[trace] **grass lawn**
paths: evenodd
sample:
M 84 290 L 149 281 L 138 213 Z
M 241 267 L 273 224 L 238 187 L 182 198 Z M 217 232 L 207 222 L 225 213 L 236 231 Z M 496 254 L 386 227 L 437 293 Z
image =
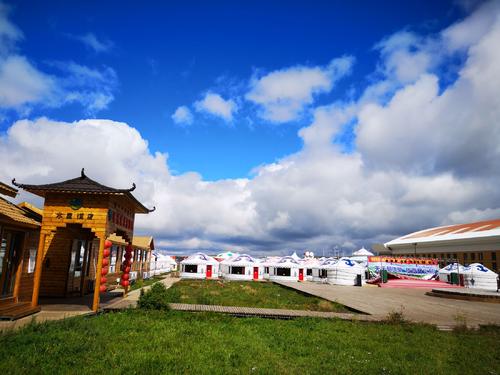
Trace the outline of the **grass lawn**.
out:
M 174 302 L 194 304 L 222 305 L 227 306 L 272 308 L 321 311 L 344 312 L 348 311 L 344 306 L 319 298 L 305 295 L 295 291 L 270 282 L 257 282 L 247 281 L 243 282 L 233 281 L 198 280 L 181 280 L 168 289 L 167 294 L 170 302 Z
M 151 285 L 154 283 L 167 277 L 167 274 L 162 274 L 160 275 L 156 275 L 146 280 L 139 280 L 132 284 L 129 289 L 130 291 L 142 288 L 143 287 Z
M 4 374 L 33 373 L 123 374 L 178 373 L 218 374 L 222 373 L 261 374 L 434 374 L 498 374 L 500 370 L 500 329 L 496 327 L 476 332 L 440 332 L 429 326 L 415 325 L 394 325 L 305 318 L 293 320 L 276 320 L 253 318 L 236 318 L 224 315 L 132 310 L 118 313 L 103 314 L 95 317 L 81 317 L 29 326 L 19 332 L 0 335 L 0 369 Z

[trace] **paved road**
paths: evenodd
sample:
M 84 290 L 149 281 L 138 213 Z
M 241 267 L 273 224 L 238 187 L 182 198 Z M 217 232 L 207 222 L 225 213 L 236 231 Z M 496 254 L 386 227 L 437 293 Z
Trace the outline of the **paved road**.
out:
M 403 310 L 404 317 L 412 321 L 428 323 L 440 326 L 453 326 L 457 324 L 457 315 L 464 318 L 469 327 L 476 327 L 480 324 L 500 324 L 500 304 L 448 299 L 424 295 L 429 290 L 421 289 L 381 288 L 373 286 L 355 287 L 330 285 L 307 282 L 298 283 L 290 282 L 277 282 L 279 284 L 332 301 L 340 303 L 346 306 L 371 315 L 375 318 L 384 319 L 390 312 Z

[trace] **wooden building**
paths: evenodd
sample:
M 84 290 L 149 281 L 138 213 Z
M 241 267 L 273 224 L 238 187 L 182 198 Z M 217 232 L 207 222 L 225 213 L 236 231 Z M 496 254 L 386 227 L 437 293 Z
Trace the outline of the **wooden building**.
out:
M 0 182 L 0 313 L 0 319 L 16 319 L 30 314 L 39 311 L 38 306 L 31 306 L 33 290 L 35 264 L 42 216 L 40 210 L 33 206 L 26 203 L 16 205 L 2 196 L 14 198 L 18 190 Z
M 490 220 L 470 223 L 429 228 L 400 237 L 384 244 L 385 248 L 395 255 L 402 255 L 435 258 L 439 259 L 440 266 L 445 266 L 450 263 L 458 262 L 465 265 L 473 263 L 480 263 L 496 272 L 499 272 L 500 250 L 500 219 Z
M 152 251 L 154 248 L 154 240 L 152 236 L 134 236 L 132 244 L 134 251 L 134 263 L 131 271 L 137 272 L 138 278 L 142 279 L 146 279 L 150 277 L 150 262 Z
M 135 188 L 135 184 L 129 189 L 118 189 L 102 185 L 86 176 L 82 168 L 80 177 L 56 183 L 40 185 L 20 184 L 13 180 L 13 185 L 44 198 L 43 217 L 40 228 L 40 234 L 33 279 L 33 292 L 31 298 L 31 306 L 37 307 L 39 296 L 52 297 L 80 296 L 93 293 L 92 309 L 97 312 L 100 299 L 101 283 L 108 283 L 106 275 L 109 269 L 109 256 L 104 250 L 106 241 L 113 236 L 121 238 L 124 244 L 132 246 L 135 213 L 147 214 L 152 211 L 140 203 L 131 193 Z

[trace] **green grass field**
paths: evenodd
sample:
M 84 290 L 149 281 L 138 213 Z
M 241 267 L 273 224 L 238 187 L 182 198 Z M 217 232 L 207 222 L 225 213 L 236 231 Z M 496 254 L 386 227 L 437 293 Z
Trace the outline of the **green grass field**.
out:
M 477 332 L 440 332 L 429 326 L 415 325 L 396 325 L 315 319 L 277 320 L 253 318 L 238 318 L 222 315 L 132 310 L 29 326 L 19 332 L 0 335 L 0 370 L 5 374 L 60 374 L 150 374 L 154 373 L 243 374 L 433 374 L 498 374 L 500 370 L 500 329 L 494 328 Z
M 132 284 L 129 290 L 131 291 L 134 290 L 139 289 L 143 287 L 148 286 L 167 277 L 167 274 L 164 274 L 160 275 L 156 275 L 148 279 L 144 280 L 138 280 Z
M 254 282 L 248 281 L 244 282 L 232 281 L 196 280 L 181 280 L 168 289 L 167 294 L 170 302 L 176 302 L 194 304 L 202 304 L 247 307 L 254 307 L 288 309 L 322 311 L 343 312 L 347 311 L 344 306 L 316 297 L 303 295 L 293 290 L 268 282 Z

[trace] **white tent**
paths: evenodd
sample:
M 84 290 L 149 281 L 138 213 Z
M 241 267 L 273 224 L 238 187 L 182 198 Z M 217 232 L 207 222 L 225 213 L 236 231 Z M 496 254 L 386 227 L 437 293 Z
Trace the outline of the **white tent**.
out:
M 291 258 L 292 258 L 297 261 L 299 261 L 301 258 L 297 255 L 298 254 L 294 251 L 292 255 L 291 254 Z
M 302 281 L 304 278 L 304 268 L 300 265 L 298 261 L 291 256 L 286 256 L 281 258 L 277 261 L 269 264 L 269 280 L 288 281 Z
M 270 267 L 272 266 L 279 261 L 280 257 L 275 256 L 271 256 L 263 259 L 260 259 L 260 266 L 263 267 L 263 278 L 265 279 L 269 279 Z
M 263 278 L 263 267 L 261 262 L 251 256 L 246 254 L 242 254 L 228 259 L 221 262 L 220 266 L 222 277 L 231 280 L 258 280 Z
M 326 283 L 327 281 L 327 274 L 329 269 L 334 269 L 335 264 L 338 262 L 338 259 L 331 257 L 329 258 L 322 258 L 318 260 L 318 265 L 314 266 L 312 269 L 312 281 Z
M 225 252 L 220 253 L 214 257 L 218 259 L 219 260 L 226 260 L 234 257 L 239 255 L 240 254 L 229 251 L 227 251 Z
M 327 275 L 328 283 L 338 285 L 348 285 L 352 286 L 356 285 L 358 277 L 362 278 L 361 279 L 361 285 L 365 284 L 365 269 L 360 265 L 347 257 L 343 257 L 334 264 L 332 264 L 331 269 L 327 269 Z
M 363 247 L 362 248 L 352 253 L 354 254 L 351 255 L 356 256 L 364 256 L 366 257 L 375 255 L 373 253 Z
M 150 275 L 156 275 L 161 274 L 166 272 L 175 271 L 177 268 L 177 264 L 173 256 L 169 256 L 158 252 L 153 252 L 150 259 Z
M 319 266 L 320 262 L 320 260 L 316 258 L 304 258 L 303 260 L 299 261 L 300 265 L 305 269 L 304 274 L 305 272 L 305 279 L 309 281 L 313 281 L 313 271 L 315 267 Z
M 181 269 L 180 276 L 181 278 L 202 279 L 216 279 L 218 276 L 219 266 L 219 262 L 215 259 L 203 253 L 196 253 L 181 261 Z
M 497 291 L 497 279 L 498 275 L 483 265 L 478 263 L 473 263 L 467 267 L 463 267 L 466 272 L 464 274 L 464 282 L 466 287 L 473 288 Z
M 440 281 L 445 282 L 449 282 L 451 281 L 450 276 L 451 273 L 455 273 L 464 274 L 470 271 L 465 267 L 458 263 L 452 263 L 442 268 L 438 271 L 439 279 Z

